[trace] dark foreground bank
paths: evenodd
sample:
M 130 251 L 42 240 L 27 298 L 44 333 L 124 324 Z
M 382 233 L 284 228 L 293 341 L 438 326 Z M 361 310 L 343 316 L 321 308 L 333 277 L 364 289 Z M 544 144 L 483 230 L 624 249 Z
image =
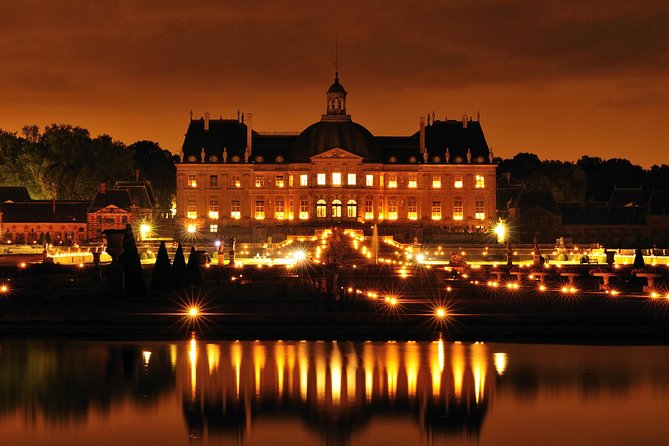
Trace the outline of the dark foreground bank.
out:
M 626 344 L 669 344 L 669 300 L 665 298 L 652 299 L 641 294 L 608 295 L 587 291 L 565 294 L 555 287 L 540 293 L 535 287 L 525 286 L 513 290 L 495 289 L 438 271 L 416 271 L 408 277 L 399 277 L 393 272 L 380 269 L 341 270 L 336 277 L 336 292 L 324 283 L 322 272 L 313 269 L 291 270 L 276 268 L 212 269 L 201 285 L 150 292 L 143 296 L 104 296 L 104 282 L 90 271 L 69 270 L 62 274 L 24 274 L 11 278 L 11 291 L 0 299 L 0 337 L 18 339 L 41 339 L 54 337 L 72 339 L 182 339 L 194 332 L 205 339 L 430 340 L 440 335 L 450 340 Z M 446 312 L 443 318 L 436 314 L 440 307 Z

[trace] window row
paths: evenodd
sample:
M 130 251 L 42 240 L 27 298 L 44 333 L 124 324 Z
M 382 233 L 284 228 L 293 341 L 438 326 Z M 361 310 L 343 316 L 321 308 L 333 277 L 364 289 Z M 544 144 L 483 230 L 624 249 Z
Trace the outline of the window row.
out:
M 323 198 L 316 202 L 316 218 L 341 218 L 358 219 L 358 203 L 352 199 L 345 202 L 337 199 L 328 204 Z M 361 210 L 364 213 L 360 216 L 365 220 L 383 219 L 392 220 L 398 220 L 398 199 L 389 197 L 386 202 L 385 211 L 383 201 L 377 201 L 376 210 L 372 199 L 365 199 Z M 293 199 L 289 199 L 287 204 L 283 198 L 274 200 L 273 217 L 278 220 L 293 220 L 295 216 Z M 401 206 L 406 205 L 406 218 L 410 220 L 417 220 L 419 216 L 417 199 L 411 198 L 405 201 L 401 200 Z M 452 203 L 451 219 L 458 221 L 464 220 L 464 207 L 462 198 L 455 198 Z M 266 218 L 266 200 L 255 200 L 255 205 L 253 209 L 253 218 L 261 220 Z M 474 219 L 481 220 L 486 219 L 485 201 L 481 199 L 476 199 L 474 209 Z M 220 219 L 218 200 L 212 198 L 209 202 L 207 217 L 213 220 Z M 309 199 L 299 199 L 298 219 L 309 220 Z M 442 202 L 438 200 L 433 200 L 431 206 L 430 216 L 432 220 L 442 220 Z M 241 219 L 241 200 L 232 200 L 230 208 L 230 219 Z M 189 205 L 186 209 L 186 218 L 191 219 L 198 219 L 197 206 Z
M 342 173 L 332 171 L 329 184 L 326 173 L 316 173 L 316 185 L 321 186 L 332 186 L 339 187 L 344 185 L 344 178 Z M 275 175 L 273 178 L 273 185 L 278 188 L 289 187 L 294 187 L 294 175 Z M 385 178 L 385 187 L 390 189 L 394 188 L 398 188 L 398 176 L 393 174 L 388 174 Z M 264 187 L 266 184 L 271 185 L 270 181 L 272 177 L 268 175 L 266 183 L 266 175 L 255 175 L 255 187 Z M 410 175 L 406 180 L 407 189 L 418 188 L 418 183 L 417 175 Z M 479 189 L 485 189 L 485 177 L 482 175 L 475 175 L 474 188 Z M 456 189 L 462 189 L 464 186 L 464 177 L 456 175 L 453 179 L 452 187 Z M 357 174 L 349 172 L 346 176 L 346 185 L 351 186 L 357 186 Z M 442 187 L 442 175 L 433 175 L 431 183 L 432 188 L 437 189 Z M 187 187 L 195 189 L 198 185 L 196 175 L 188 175 L 187 180 Z M 307 187 L 309 184 L 309 174 L 299 174 L 299 187 Z M 375 183 L 375 175 L 371 174 L 365 174 L 365 187 L 374 187 Z M 241 188 L 241 178 L 238 174 L 231 177 L 231 187 Z M 209 187 L 219 187 L 218 175 L 210 175 Z M 379 186 L 384 187 L 384 175 L 379 175 L 377 181 Z

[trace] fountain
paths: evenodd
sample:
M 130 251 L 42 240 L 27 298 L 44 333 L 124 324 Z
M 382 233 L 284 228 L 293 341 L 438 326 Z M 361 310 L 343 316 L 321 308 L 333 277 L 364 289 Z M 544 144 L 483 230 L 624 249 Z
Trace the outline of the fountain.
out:
M 378 225 L 373 225 L 372 242 L 372 251 L 374 256 L 375 262 L 375 264 L 378 264 L 378 254 L 379 250 L 378 233 Z

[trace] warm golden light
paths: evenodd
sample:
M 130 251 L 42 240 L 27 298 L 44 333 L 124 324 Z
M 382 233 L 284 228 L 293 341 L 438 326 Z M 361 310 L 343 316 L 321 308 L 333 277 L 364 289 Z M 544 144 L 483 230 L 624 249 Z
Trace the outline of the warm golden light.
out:
M 447 313 L 445 309 L 440 307 L 441 308 L 437 308 L 435 313 L 436 317 L 440 318 L 441 319 L 446 317 Z
M 493 358 L 494 363 L 497 374 L 501 377 L 505 372 L 507 367 L 508 361 L 508 357 L 506 353 L 494 353 Z
M 197 307 L 193 306 L 188 309 L 188 316 L 193 317 L 198 317 L 200 313 L 199 309 Z
M 0 286 L 0 293 L 5 294 L 9 292 L 9 286 L 7 284 L 3 284 L 1 285 Z
M 493 232 L 496 234 L 498 243 L 504 243 L 504 242 L 506 238 L 506 228 L 504 222 L 500 222 L 494 227 Z

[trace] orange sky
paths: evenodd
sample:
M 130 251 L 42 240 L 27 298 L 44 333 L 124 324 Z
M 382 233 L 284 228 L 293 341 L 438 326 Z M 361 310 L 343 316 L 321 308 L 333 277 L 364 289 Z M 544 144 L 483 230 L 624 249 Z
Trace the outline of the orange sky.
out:
M 418 117 L 434 110 L 438 118 L 481 114 L 484 131 L 496 155 L 510 157 L 521 151 L 531 151 L 543 158 L 575 160 L 584 155 L 627 158 L 646 167 L 663 163 L 669 115 L 669 4 L 664 1 L 597 0 L 588 2 L 540 1 L 414 2 L 204 1 L 193 4 L 175 0 L 153 2 L 149 0 L 88 2 L 34 0 L 18 2 L 3 1 L 0 23 L 0 128 L 16 132 L 25 124 L 69 123 L 88 128 L 94 136 L 104 132 L 127 143 L 149 138 L 178 154 L 191 110 L 197 118 L 207 111 L 213 116 L 235 117 L 237 110 L 254 113 L 254 128 L 261 131 L 299 131 L 318 119 L 325 108 L 325 91 L 332 81 L 335 37 L 339 32 L 341 81 L 349 93 L 348 112 L 376 135 L 409 135 L 418 129 Z

